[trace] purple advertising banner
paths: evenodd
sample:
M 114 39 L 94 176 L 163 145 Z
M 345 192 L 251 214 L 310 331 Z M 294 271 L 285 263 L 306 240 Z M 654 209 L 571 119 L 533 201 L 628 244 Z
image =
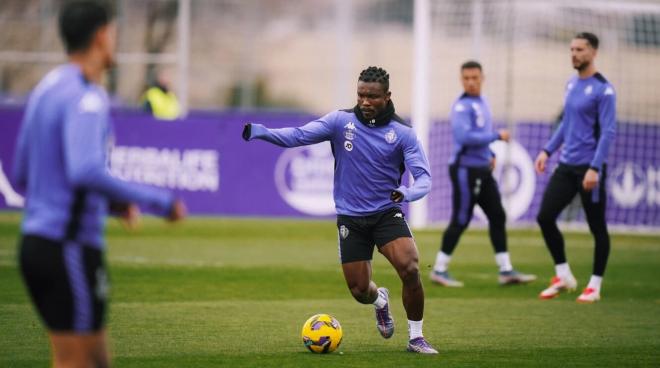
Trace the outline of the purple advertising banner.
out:
M 117 112 L 113 113 L 115 140 L 110 161 L 112 174 L 127 180 L 171 189 L 184 199 L 193 214 L 244 216 L 330 217 L 335 213 L 332 195 L 334 162 L 329 143 L 291 149 L 284 149 L 262 141 L 244 142 L 240 136 L 245 122 L 259 122 L 273 128 L 301 125 L 317 117 L 306 113 L 269 111 L 255 112 L 226 111 L 209 113 L 194 113 L 182 121 L 159 121 L 139 112 Z M 607 173 L 608 206 L 607 217 L 610 224 L 660 227 L 660 125 L 618 124 L 618 133 L 609 155 Z M 533 159 L 551 135 L 551 123 L 518 123 L 515 128 L 515 138 L 509 145 L 497 141 L 492 147 L 499 159 L 495 175 L 498 179 L 509 221 L 532 223 L 538 211 L 542 195 L 558 156 L 552 156 L 549 172 L 538 177 L 533 171 Z M 427 149 L 433 177 L 433 188 L 429 198 L 428 220 L 432 223 L 448 222 L 451 212 L 451 188 L 448 177 L 447 161 L 451 148 L 452 137 L 448 124 L 441 122 L 433 125 Z M 15 142 L 22 115 L 21 109 L 0 108 L 0 209 L 21 206 L 23 199 L 10 184 L 8 177 L 11 172 Z M 578 201 L 561 215 L 567 220 L 585 221 Z M 483 214 L 476 210 L 475 218 L 483 218 Z
M 266 112 L 252 113 L 229 111 L 218 113 L 194 113 L 182 121 L 159 121 L 141 112 L 114 112 L 113 117 L 115 140 L 110 159 L 111 170 L 114 175 L 126 180 L 171 189 L 184 199 L 191 213 L 248 216 L 333 216 L 335 212 L 332 194 L 334 162 L 329 143 L 325 143 L 286 150 L 262 141 L 245 142 L 240 136 L 245 122 L 262 122 L 273 128 L 301 125 L 317 117 L 297 112 Z M 16 138 L 23 111 L 16 109 L 0 109 L 0 162 L 3 168 L 0 180 L 8 178 L 11 171 Z M 0 192 L 0 208 L 17 207 L 17 203 L 7 203 L 14 190 L 5 179 L 6 184 Z

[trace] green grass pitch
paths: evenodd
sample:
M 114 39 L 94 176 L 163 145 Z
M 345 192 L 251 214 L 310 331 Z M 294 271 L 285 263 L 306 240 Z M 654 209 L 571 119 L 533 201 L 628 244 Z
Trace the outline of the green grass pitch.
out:
M 382 256 L 375 254 L 373 277 L 377 284 L 390 288 L 396 331 L 392 339 L 383 340 L 376 331 L 373 308 L 355 303 L 346 289 L 338 261 L 335 226 L 332 221 L 196 218 L 172 227 L 154 219 L 146 219 L 141 229 L 130 235 L 111 220 L 108 233 L 108 260 L 112 285 L 109 325 L 115 367 L 439 367 L 492 366 L 603 367 L 660 366 L 660 236 L 613 234 L 611 257 L 602 292 L 603 300 L 595 305 L 578 305 L 574 293 L 547 302 L 536 299 L 554 271 L 538 230 L 509 231 L 510 252 L 516 268 L 539 275 L 539 280 L 528 286 L 498 287 L 492 250 L 485 230 L 469 230 L 463 237 L 453 259 L 451 272 L 466 283 L 465 289 L 445 289 L 430 284 L 427 277 L 438 247 L 441 231 L 416 231 L 426 298 L 424 334 L 441 352 L 438 356 L 421 356 L 405 352 L 408 334 L 398 278 Z M 45 333 L 28 301 L 16 268 L 16 243 L 20 216 L 15 213 L 0 213 L 0 367 L 48 367 L 49 351 Z M 308 316 L 323 312 L 337 317 L 345 332 L 340 354 L 316 355 L 304 349 L 299 332 Z M 590 234 L 568 233 L 567 254 L 582 288 L 590 275 L 593 248 Z

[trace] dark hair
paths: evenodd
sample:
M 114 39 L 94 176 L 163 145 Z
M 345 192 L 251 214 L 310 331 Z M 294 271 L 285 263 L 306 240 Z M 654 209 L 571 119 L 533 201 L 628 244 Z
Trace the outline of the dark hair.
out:
M 358 80 L 365 82 L 376 82 L 382 85 L 385 92 L 388 92 L 389 88 L 389 74 L 383 69 L 379 67 L 371 66 L 361 72 Z
M 574 38 L 577 39 L 583 39 L 587 41 L 594 49 L 598 49 L 599 45 L 599 40 L 597 36 L 595 34 L 587 32 L 581 32 L 577 34 L 576 34 Z
M 98 1 L 83 1 L 78 0 L 66 2 L 62 8 L 59 15 L 59 29 L 60 35 L 65 45 L 67 53 L 85 50 L 90 46 L 92 39 L 96 31 L 107 24 L 112 20 L 113 16 L 111 8 L 106 3 Z
M 476 61 L 472 60 L 471 60 L 464 62 L 461 66 L 461 71 L 465 70 L 466 69 L 471 69 L 476 68 L 482 71 L 482 67 L 480 63 Z

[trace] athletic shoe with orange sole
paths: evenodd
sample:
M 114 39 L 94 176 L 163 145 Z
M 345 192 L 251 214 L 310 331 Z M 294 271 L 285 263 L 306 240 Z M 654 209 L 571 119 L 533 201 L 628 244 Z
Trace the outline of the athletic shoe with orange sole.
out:
M 592 304 L 600 300 L 600 294 L 598 290 L 591 288 L 588 287 L 584 289 L 582 293 L 576 300 L 578 303 L 587 304 Z
M 539 299 L 551 299 L 557 296 L 564 291 L 575 291 L 577 287 L 577 281 L 572 275 L 566 278 L 561 278 L 557 276 L 553 277 L 549 286 L 539 294 Z

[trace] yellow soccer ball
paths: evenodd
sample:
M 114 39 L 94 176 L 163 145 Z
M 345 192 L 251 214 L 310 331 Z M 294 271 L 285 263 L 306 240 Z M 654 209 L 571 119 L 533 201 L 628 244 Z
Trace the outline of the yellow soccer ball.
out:
M 335 318 L 327 314 L 318 314 L 309 318 L 304 324 L 302 330 L 302 337 L 304 345 L 313 353 L 321 353 L 321 354 L 333 352 L 341 343 L 343 335 L 341 326 Z

